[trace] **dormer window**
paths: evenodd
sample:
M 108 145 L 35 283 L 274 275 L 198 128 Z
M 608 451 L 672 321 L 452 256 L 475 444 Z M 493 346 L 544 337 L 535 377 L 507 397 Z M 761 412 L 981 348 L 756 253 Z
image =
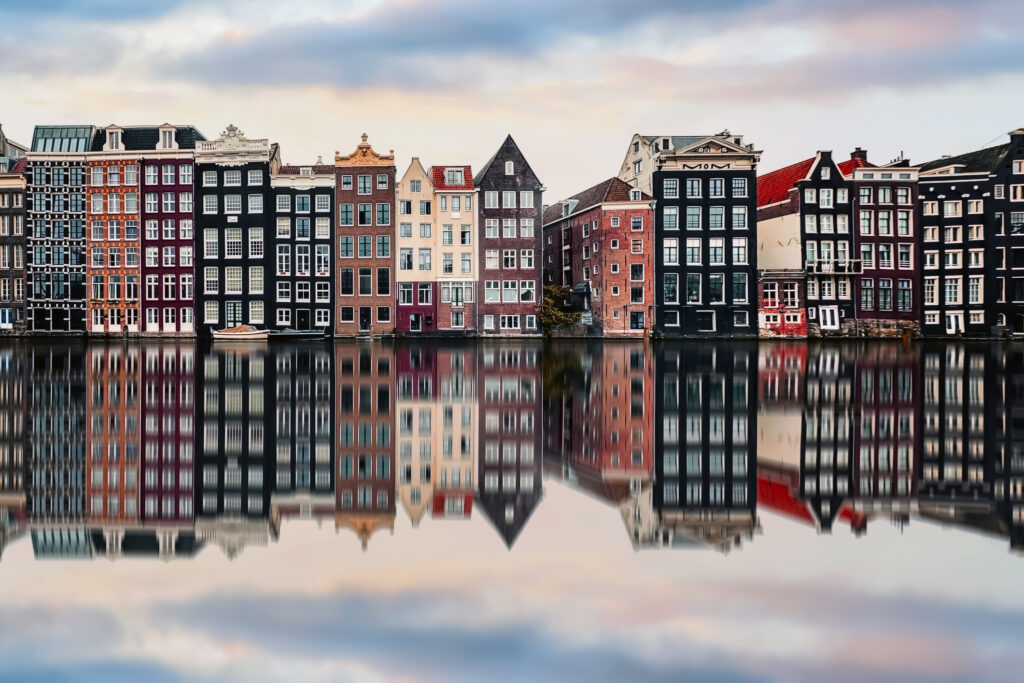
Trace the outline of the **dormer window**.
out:
M 460 185 L 464 183 L 463 170 L 461 169 L 446 169 L 446 183 L 450 185 Z M 509 169 L 511 162 L 506 163 L 506 174 L 510 174 Z
M 117 150 L 121 149 L 121 135 L 120 131 L 108 131 L 108 149 L 113 150 Z
M 669 150 L 670 148 L 670 142 L 668 138 L 666 138 L 662 140 L 662 149 L 665 150 Z
M 514 163 L 511 161 L 507 161 L 505 164 L 505 175 L 509 176 L 514 175 Z
M 300 175 L 305 176 L 311 176 L 313 175 L 313 171 L 311 167 L 301 167 L 300 170 Z
M 639 190 L 630 190 L 630 201 L 639 201 L 641 198 L 641 194 Z
M 830 178 L 830 168 L 824 166 L 821 170 L 821 179 L 824 180 L 829 180 Z
M 169 149 L 173 148 L 174 142 L 174 132 L 171 130 L 161 130 L 161 147 L 164 149 Z

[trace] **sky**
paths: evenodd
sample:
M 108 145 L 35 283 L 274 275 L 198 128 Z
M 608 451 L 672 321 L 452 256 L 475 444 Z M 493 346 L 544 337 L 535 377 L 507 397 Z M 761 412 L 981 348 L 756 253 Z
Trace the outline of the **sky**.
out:
M 236 0 L 139 2 L 135 0 L 0 0 L 0 93 L 0 123 L 11 138 L 28 143 L 34 124 L 194 124 L 210 139 L 232 122 L 250 136 L 280 142 L 286 163 L 304 163 L 352 151 L 364 131 L 378 150 L 395 150 L 400 174 L 414 155 L 427 164 L 483 164 L 509 132 L 518 141 L 554 202 L 617 173 L 632 134 L 712 134 L 728 128 L 764 151 L 760 168 L 766 172 L 830 148 L 841 158 L 856 146 L 867 148 L 876 164 L 905 153 L 914 163 L 1003 142 L 1008 131 L 1024 125 L 1024 4 L 1016 0 L 635 0 L 519 0 L 497 3 L 474 0 Z
M 205 546 L 194 559 L 61 561 L 33 560 L 31 541 L 24 538 L 6 548 L 0 572 L 0 680 L 180 681 L 263 681 L 280 680 L 421 683 L 491 680 L 694 681 L 1017 681 L 1023 664 L 1024 596 L 1020 580 L 1021 557 L 1008 551 L 1005 540 L 914 520 L 902 530 L 877 517 L 860 538 L 844 526 L 822 536 L 812 527 L 759 510 L 762 531 L 727 555 L 705 549 L 633 551 L 617 509 L 549 479 L 542 501 L 510 552 L 480 514 L 463 521 L 425 519 L 417 529 L 400 513 L 393 534 L 375 533 L 364 553 L 355 534 L 311 521 L 285 520 L 279 542 L 249 547 L 233 562 L 216 546 Z

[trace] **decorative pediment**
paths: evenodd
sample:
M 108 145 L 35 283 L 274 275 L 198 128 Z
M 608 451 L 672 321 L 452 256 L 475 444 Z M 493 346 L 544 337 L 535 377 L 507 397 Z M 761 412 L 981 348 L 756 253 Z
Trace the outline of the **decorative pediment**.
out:
M 361 140 L 356 149 L 351 155 L 340 155 L 337 151 L 335 157 L 335 166 L 342 166 L 357 167 L 366 166 L 394 166 L 394 150 L 389 150 L 389 154 L 383 155 L 376 152 L 368 142 L 368 134 L 362 133 Z
M 679 155 L 696 154 L 750 154 L 751 150 L 736 144 L 729 140 L 716 136 L 710 136 L 685 147 L 674 150 L 673 154 Z

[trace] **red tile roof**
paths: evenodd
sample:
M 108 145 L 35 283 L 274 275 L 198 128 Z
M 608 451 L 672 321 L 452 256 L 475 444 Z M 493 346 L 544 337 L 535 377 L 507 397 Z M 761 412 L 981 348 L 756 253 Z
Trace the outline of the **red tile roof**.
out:
M 603 181 L 583 191 L 549 206 L 544 210 L 543 221 L 544 225 L 562 218 L 563 206 L 566 202 L 575 201 L 576 205 L 574 211 L 584 210 L 605 202 L 630 202 L 630 191 L 634 188 L 617 177 L 613 177 Z M 645 193 L 641 192 L 641 202 L 649 202 L 651 197 Z
M 15 164 L 12 170 L 12 173 L 19 174 L 24 174 L 27 169 L 27 158 L 21 157 Z
M 761 207 L 783 201 L 788 197 L 789 192 L 797 183 L 808 175 L 817 157 L 813 157 L 760 176 L 757 178 L 758 206 Z M 852 158 L 837 165 L 840 171 L 845 177 L 858 168 L 870 165 L 859 158 Z
M 436 191 L 449 191 L 456 190 L 461 191 L 466 190 L 470 191 L 474 189 L 473 178 L 470 166 L 460 166 L 432 166 L 430 172 L 434 186 Z M 445 171 L 452 168 L 463 169 L 463 182 L 460 184 L 450 184 L 445 181 Z

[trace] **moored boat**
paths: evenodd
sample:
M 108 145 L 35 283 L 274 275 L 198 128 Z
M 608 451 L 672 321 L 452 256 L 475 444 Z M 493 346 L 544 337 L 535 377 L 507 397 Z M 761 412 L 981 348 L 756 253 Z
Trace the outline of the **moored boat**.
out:
M 238 326 L 221 330 L 213 330 L 212 335 L 214 340 L 223 341 L 265 341 L 268 337 L 269 331 L 256 328 L 249 325 L 240 325 Z

